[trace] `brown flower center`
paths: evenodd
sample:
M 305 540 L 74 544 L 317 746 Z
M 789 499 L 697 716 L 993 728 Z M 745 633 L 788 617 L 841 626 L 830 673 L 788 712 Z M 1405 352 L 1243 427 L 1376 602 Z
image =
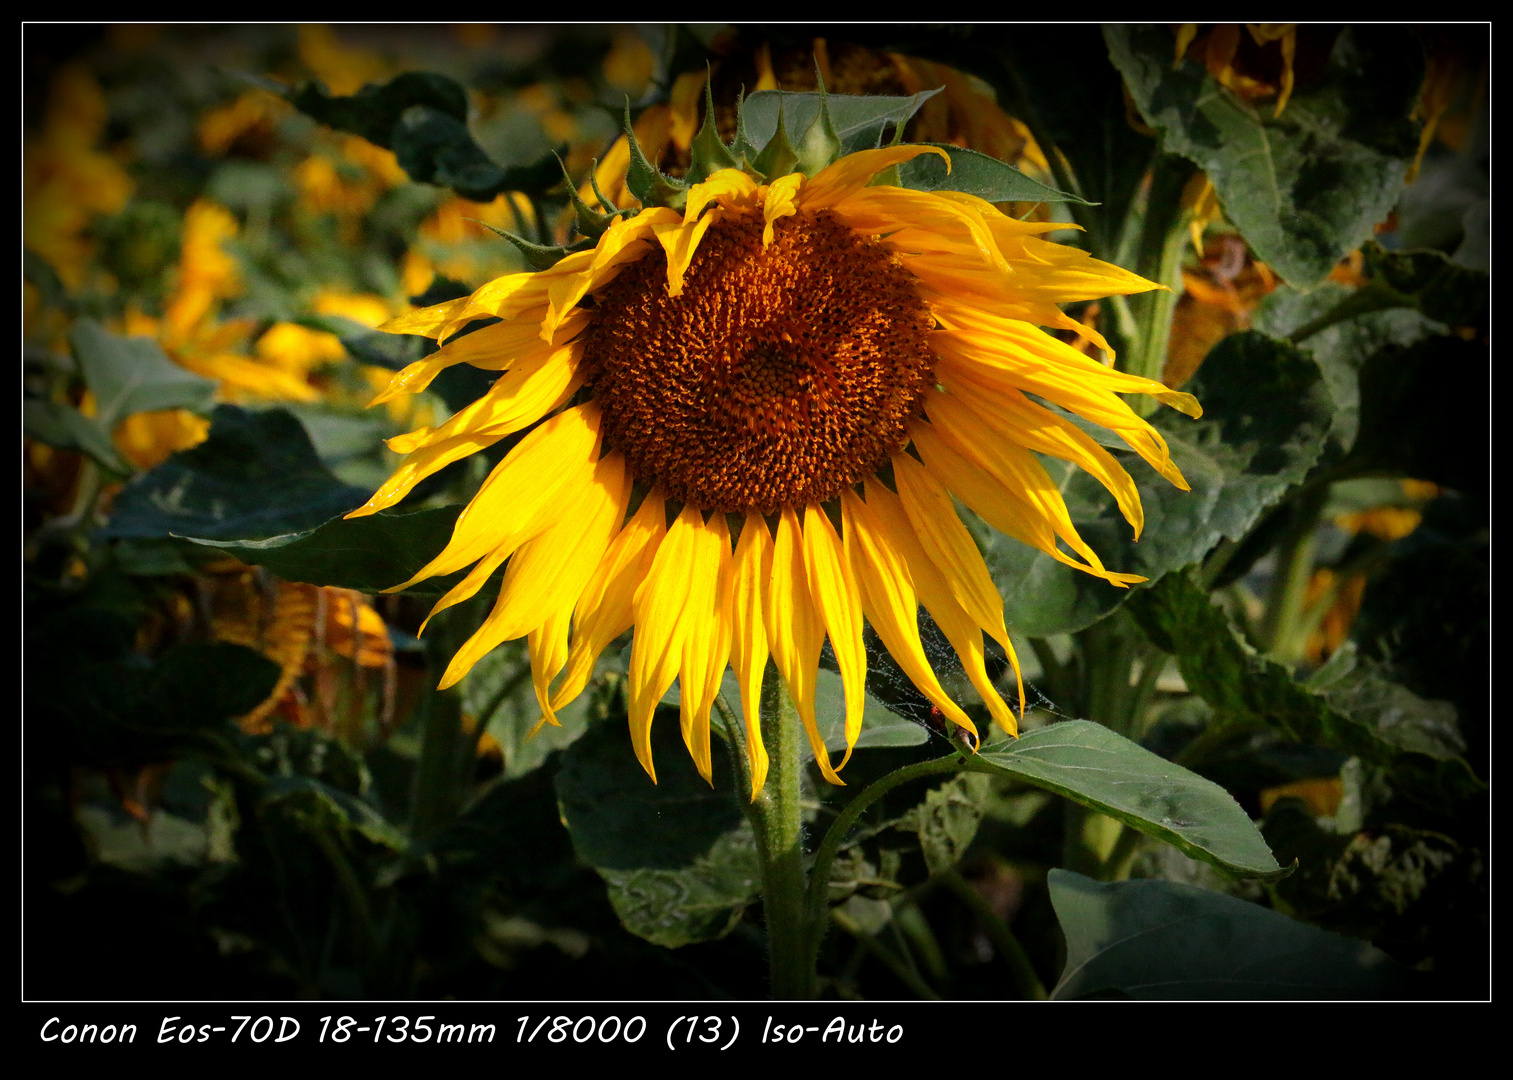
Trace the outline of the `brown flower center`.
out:
M 635 478 L 659 482 L 669 497 L 714 512 L 770 511 L 829 500 L 871 472 L 900 445 L 933 377 L 928 337 L 934 318 L 913 288 L 913 279 L 887 250 L 821 211 L 779 219 L 771 247 L 762 247 L 763 219 L 756 213 L 730 213 L 709 227 L 687 272 L 682 296 L 668 297 L 665 256 L 658 246 L 595 295 L 596 320 L 586 335 L 583 360 L 589 388 L 602 409 L 603 442 L 624 454 Z

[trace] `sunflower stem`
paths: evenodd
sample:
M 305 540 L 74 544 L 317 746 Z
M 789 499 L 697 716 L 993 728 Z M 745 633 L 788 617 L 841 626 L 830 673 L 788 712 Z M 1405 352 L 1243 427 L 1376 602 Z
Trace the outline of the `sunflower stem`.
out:
M 801 725 L 792 696 L 774 669 L 769 669 L 763 683 L 760 709 L 764 743 L 770 748 L 769 773 L 762 791 L 751 805 L 761 866 L 772 997 L 781 1000 L 806 1000 L 815 997 L 815 950 L 808 946 L 812 937 L 816 943 L 824 928 L 806 925 L 806 883 L 801 794 L 803 765 Z
M 1282 663 L 1294 664 L 1302 659 L 1307 636 L 1297 633 L 1304 613 L 1306 593 L 1314 569 L 1317 524 L 1328 496 L 1328 485 L 1318 485 L 1304 490 L 1298 498 L 1293 520 L 1277 550 L 1275 570 L 1268 596 L 1260 633 L 1263 647 Z
M 1184 158 L 1171 154 L 1159 156 L 1153 170 L 1137 248 L 1136 273 L 1167 288 L 1131 296 L 1127 299 L 1137 330 L 1119 358 L 1119 367 L 1128 373 L 1160 381 L 1165 362 L 1173 314 L 1182 290 L 1181 263 L 1186 236 L 1187 209 L 1182 206 L 1182 192 L 1196 167 Z M 1155 410 L 1155 400 L 1143 397 L 1130 405 L 1143 415 Z
M 422 743 L 415 775 L 411 810 L 410 833 L 413 840 L 423 843 L 451 822 L 461 809 L 471 789 L 471 763 L 476 750 L 476 736 L 464 729 L 461 693 L 456 689 L 430 689 L 421 703 Z M 435 628 L 426 643 L 430 676 L 438 679 L 465 638 L 461 628 L 476 624 L 478 602 L 476 598 L 459 605 L 435 620 Z

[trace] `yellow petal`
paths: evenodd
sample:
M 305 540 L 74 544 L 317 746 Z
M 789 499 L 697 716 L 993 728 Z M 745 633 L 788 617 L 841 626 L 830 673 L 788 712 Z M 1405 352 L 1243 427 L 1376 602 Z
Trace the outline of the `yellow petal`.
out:
M 1117 434 L 1138 454 L 1170 482 L 1186 491 L 1189 485 L 1171 461 L 1169 448 L 1160 434 L 1113 393 L 1087 384 L 1091 381 L 1066 374 L 1044 365 L 1019 363 L 1015 357 L 1001 367 L 994 366 L 998 358 L 985 349 L 964 347 L 941 331 L 931 336 L 939 358 L 937 369 L 941 378 L 956 384 L 989 387 L 1002 386 L 1005 382 L 1019 390 L 1035 394 Z
M 819 731 L 814 710 L 818 663 L 824 635 L 807 583 L 807 571 L 804 565 L 802 531 L 794 512 L 786 507 L 781 513 L 773 545 L 772 570 L 765 596 L 764 614 L 771 655 L 792 696 L 822 774 L 830 783 L 843 784 L 830 763 L 829 755 Z
M 950 158 L 946 151 L 933 147 L 914 145 L 900 146 L 861 151 L 844 156 L 820 171 L 802 188 L 799 206 L 806 210 L 818 210 L 833 207 L 865 188 L 876 173 L 926 153 L 934 153 L 944 158 L 949 170 Z
M 582 345 L 574 343 L 517 366 L 500 378 L 489 391 L 438 428 L 428 427 L 388 440 L 389 449 L 409 455 L 367 504 L 348 516 L 366 516 L 401 501 L 417 483 L 455 461 L 475 453 L 524 428 L 566 403 L 585 381 L 577 366 Z
M 769 766 L 769 758 L 763 743 L 760 716 L 762 682 L 769 651 L 764 619 L 764 590 L 771 575 L 773 542 L 765 521 L 756 511 L 748 511 L 735 552 L 732 588 L 732 645 L 731 662 L 739 683 L 746 733 L 746 746 L 751 776 L 751 796 L 754 801 L 763 787 Z
M 732 634 L 731 619 L 732 560 L 728 530 L 724 514 L 714 513 L 708 523 L 702 525 L 695 561 L 688 567 L 690 585 L 687 598 L 680 673 L 680 722 L 684 740 L 702 777 L 712 785 L 710 712 L 730 656 Z
M 519 273 L 504 276 L 489 282 L 477 290 L 458 307 L 448 310 L 448 319 L 433 332 L 426 335 L 445 340 L 476 319 L 496 317 L 509 321 L 546 301 L 549 278 L 546 274 L 532 273 Z
M 459 363 L 467 363 L 486 370 L 503 371 L 518 363 L 526 363 L 551 353 L 553 344 L 541 341 L 535 320 L 527 318 L 516 321 L 497 323 L 452 341 L 431 355 L 409 365 L 394 375 L 387 387 L 370 402 L 369 407 L 385 403 L 403 394 L 414 394 L 425 390 L 440 372 Z M 556 341 L 569 340 L 587 326 L 593 314 L 588 311 L 578 311 L 559 328 Z
M 694 221 L 663 226 L 657 231 L 657 239 L 663 245 L 667 259 L 667 290 L 670 297 L 681 296 L 684 276 L 701 240 L 710 227 L 723 216 L 723 210 L 716 208 Z
M 696 221 L 710 202 L 716 202 L 722 206 L 742 206 L 751 204 L 758 189 L 754 180 L 739 169 L 727 168 L 715 172 L 704 181 L 689 188 L 687 195 L 682 223 L 689 225 Z
M 1137 540 L 1143 527 L 1143 511 L 1135 484 L 1123 467 L 1087 434 L 1063 418 L 1034 403 L 1009 385 L 988 390 L 963 385 L 964 394 L 942 379 L 949 393 L 932 397 L 931 420 L 957 431 L 963 440 L 981 445 L 1016 443 L 1034 451 L 1073 462 L 1101 482 L 1114 495 L 1120 510 L 1133 527 Z
M 613 452 L 596 463 L 591 478 L 556 508 L 558 519 L 537 536 L 521 544 L 509 562 L 495 607 L 477 630 L 455 654 L 438 688 L 445 689 L 460 680 L 480 658 L 502 642 L 524 636 L 544 624 L 554 613 L 571 612 L 586 583 L 600 563 L 612 536 L 623 519 L 630 488 L 622 455 Z
M 777 219 L 795 214 L 797 210 L 796 201 L 799 189 L 805 180 L 804 174 L 794 173 L 775 180 L 768 187 L 763 209 L 764 217 L 763 247 L 770 246 L 774 235 L 774 224 Z
M 560 726 L 550 702 L 549 686 L 563 666 L 568 652 L 568 637 L 572 606 L 568 605 L 552 612 L 540 626 L 532 630 L 528 637 L 528 647 L 534 691 L 543 717 L 531 730 L 532 737 L 545 723 Z
M 1003 619 L 1002 603 L 979 551 L 958 515 L 949 493 L 929 470 L 904 451 L 891 456 L 899 498 L 926 557 L 938 568 L 952 595 L 973 620 L 1005 645 L 1008 639 Z
M 412 311 L 381 324 L 377 329 L 390 333 L 410 334 L 435 338 L 440 336 L 441 330 L 468 306 L 469 298 L 463 297 Z
M 995 627 L 981 623 L 956 599 L 945 568 L 939 565 L 926 552 L 900 498 L 875 478 L 866 483 L 866 503 L 878 517 L 882 532 L 889 539 L 907 567 L 920 604 L 928 611 L 962 661 L 964 669 L 997 723 L 1010 734 L 1018 734 L 1014 718 L 986 671 L 982 633 L 985 629 L 997 639 Z M 1019 680 L 1019 709 L 1021 716 L 1025 707 L 1024 689 L 1016 654 L 1005 633 L 1000 640 Z M 996 624 L 1002 625 L 1002 604 L 997 603 Z
M 824 511 L 812 504 L 806 507 L 803 528 L 803 553 L 809 591 L 832 646 L 844 686 L 846 703 L 845 737 L 847 749 L 839 769 L 844 767 L 860 734 L 865 704 L 866 655 L 862 639 L 861 599 L 850 563 L 845 557 L 840 539 Z
M 649 574 L 656 551 L 666 534 L 665 500 L 654 490 L 646 496 L 636 514 L 619 531 L 580 596 L 575 612 L 575 628 L 565 673 L 551 700 L 553 709 L 560 709 L 579 695 L 587 684 L 598 658 L 609 644 L 634 625 L 634 598 L 637 589 Z
M 841 495 L 845 551 L 856 577 L 864 613 L 891 656 L 919 690 L 949 721 L 977 735 L 976 726 L 941 686 L 924 653 L 918 629 L 917 598 L 906 561 L 900 553 L 896 541 L 883 526 L 881 518 L 848 488 Z
M 999 367 L 1023 377 L 1042 377 L 1081 389 L 1086 394 L 1104 391 L 1147 394 L 1192 417 L 1202 416 L 1202 409 L 1191 394 L 1174 391 L 1155 381 L 1109 368 L 1034 326 L 1016 320 L 1000 318 L 964 305 L 936 308 L 937 319 L 947 328 L 932 333 L 932 345 L 966 362 Z
M 613 280 L 627 264 L 644 257 L 655 231 L 679 220 L 676 212 L 662 207 L 640 213 L 632 218 L 617 218 L 606 230 L 594 249 L 563 260 L 543 275 L 554 275 L 548 285 L 549 307 L 540 332 L 544 339 L 559 340 L 555 335 L 558 326 L 571 317 L 578 304 L 586 295 Z M 566 271 L 570 258 L 579 260 Z
M 629 669 L 629 722 L 632 744 L 639 760 L 655 783 L 655 774 L 650 745 L 650 729 L 656 706 L 679 673 L 683 663 L 684 640 L 695 620 L 689 606 L 696 589 L 707 587 L 695 579 L 695 568 L 701 565 L 707 544 L 705 525 L 698 510 L 686 505 L 658 548 L 649 572 L 636 591 L 634 605 L 636 627 Z
M 921 421 L 911 426 L 910 435 L 929 469 L 988 524 L 1019 541 L 1043 551 L 1059 561 L 1122 586 L 1146 580 L 1139 576 L 1106 571 L 1098 555 L 1080 538 L 1057 487 L 1035 457 L 1021 447 L 998 443 L 975 445 L 953 439 L 951 430 Z M 1058 538 L 1083 557 L 1083 564 L 1057 547 Z
M 494 469 L 459 517 L 447 548 L 410 579 L 386 591 L 397 591 L 426 578 L 455 572 L 504 546 L 511 550 L 539 533 L 558 518 L 562 493 L 586 483 L 594 468 L 599 440 L 599 409 L 592 402 L 562 412 L 531 431 Z

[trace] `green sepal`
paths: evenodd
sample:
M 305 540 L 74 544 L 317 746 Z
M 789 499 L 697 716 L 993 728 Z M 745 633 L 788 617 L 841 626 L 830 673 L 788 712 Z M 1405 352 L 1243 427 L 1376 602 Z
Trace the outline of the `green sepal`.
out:
M 537 272 L 549 269 L 567 255 L 593 247 L 595 242 L 593 238 L 586 237 L 571 244 L 550 246 L 533 243 L 512 233 L 476 219 L 470 219 L 483 226 L 514 245 L 522 254 L 529 266 Z
M 736 132 L 729 151 L 740 161 L 740 167 L 755 179 L 760 179 L 754 175 L 754 168 L 751 164 L 759 152 L 750 134 L 746 121 L 746 105 L 748 100 L 744 94 L 744 87 L 738 95 L 736 110 Z
M 844 152 L 842 142 L 831 119 L 828 102 L 829 96 L 816 66 L 820 113 L 802 137 L 798 150 L 797 170 L 808 176 L 813 176 L 840 157 Z
M 840 142 L 842 155 L 882 146 L 882 136 L 890 125 L 896 129 L 906 124 L 924 102 L 939 91 L 931 90 L 908 96 L 828 95 L 824 104 L 834 131 Z M 778 104 L 783 105 L 789 137 L 795 138 L 820 120 L 821 97 L 820 93 L 772 90 L 756 92 L 744 99 L 742 109 L 747 141 L 753 146 L 770 138 L 776 133 Z M 738 145 L 732 152 L 741 153 Z
M 706 78 L 705 89 L 704 120 L 691 146 L 691 162 L 687 177 L 688 183 L 702 182 L 715 172 L 728 168 L 741 168 L 742 163 L 720 139 L 714 116 L 715 111 L 710 79 Z M 735 145 L 739 145 L 742 140 L 738 132 Z
M 778 109 L 777 124 L 772 138 L 763 148 L 751 164 L 764 179 L 769 180 L 793 173 L 798 161 L 797 155 L 789 143 L 785 128 L 782 103 L 780 98 Z
M 625 110 L 623 128 L 629 143 L 631 158 L 626 180 L 628 190 L 646 207 L 661 206 L 679 210 L 686 204 L 687 183 L 663 175 L 647 158 L 634 134 L 628 101 Z
M 571 203 L 575 210 L 577 231 L 584 236 L 597 242 L 615 217 L 633 212 L 628 209 L 620 209 L 599 190 L 594 174 L 598 166 L 597 158 L 592 163 L 590 169 L 590 181 L 598 202 L 609 212 L 605 213 L 592 209 L 579 195 L 577 186 L 572 180 L 560 158 L 557 159 L 562 166 L 566 189 Z M 510 238 L 519 246 L 519 238 Z

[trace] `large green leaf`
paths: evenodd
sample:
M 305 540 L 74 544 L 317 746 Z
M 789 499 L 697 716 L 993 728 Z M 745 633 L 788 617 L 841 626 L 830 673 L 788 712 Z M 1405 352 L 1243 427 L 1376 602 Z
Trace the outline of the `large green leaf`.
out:
M 1198 999 L 1390 999 L 1422 996 L 1421 975 L 1402 967 L 1367 942 L 1341 937 L 1240 899 L 1178 883 L 1153 880 L 1100 883 L 1066 870 L 1053 869 L 1048 877 L 1051 899 L 1067 941 L 1067 962 L 1052 998 L 1063 999 L 1114 994 L 1153 1000 Z
M 125 417 L 140 412 L 179 408 L 207 410 L 215 392 L 215 383 L 174 364 L 153 339 L 142 337 L 127 338 L 111 333 L 91 319 L 81 319 L 68 330 L 72 352 L 96 401 L 96 420 L 107 432 Z
M 1298 741 L 1331 746 L 1367 760 L 1383 764 L 1403 763 L 1415 769 L 1420 784 L 1468 795 L 1482 787 L 1459 754 L 1460 748 L 1447 732 L 1443 710 L 1420 701 L 1405 710 L 1414 696 L 1365 671 L 1319 695 L 1297 683 L 1286 668 L 1256 652 L 1231 628 L 1227 616 L 1187 574 L 1171 574 L 1133 600 L 1130 609 L 1154 643 L 1175 655 L 1187 685 L 1212 707 L 1220 720 L 1264 723 Z
M 986 766 L 1056 793 L 1116 819 L 1141 832 L 1174 845 L 1188 855 L 1236 875 L 1274 879 L 1285 875 L 1247 814 L 1221 787 L 1160 757 L 1099 724 L 1084 719 L 1057 723 L 1027 733 L 1004 749 L 985 750 L 970 760 L 978 768 Z
M 1204 417 L 1195 421 L 1167 410 L 1152 420 L 1170 444 L 1172 458 L 1192 487 L 1187 493 L 1172 486 L 1127 452 L 1116 453 L 1138 484 L 1145 513 L 1145 532 L 1137 542 L 1107 492 L 1092 478 L 1075 469 L 1062 487 L 1080 534 L 1112 570 L 1141 574 L 1154 581 L 1172 570 L 1199 560 L 1223 538 L 1238 539 L 1319 461 L 1331 423 L 1332 404 L 1317 364 L 1297 348 L 1252 332 L 1231 335 L 1212 350 L 1191 387 L 1205 408 Z M 1057 561 L 1001 534 L 983 529 L 981 537 L 988 566 L 1004 598 L 1006 614 L 1015 631 L 1036 637 L 1077 630 L 1092 624 L 1129 598 L 1131 593 Z M 1111 442 L 1107 432 L 1089 429 L 1100 441 Z
M 307 530 L 363 503 L 369 492 L 341 483 L 321 464 L 300 422 L 284 410 L 253 412 L 222 404 L 215 409 L 208 439 L 131 481 L 118 497 L 104 536 L 146 539 L 176 535 L 201 539 L 258 539 Z
M 248 564 L 263 566 L 285 580 L 378 592 L 407 580 L 441 552 L 449 540 L 461 507 L 451 506 L 404 513 L 389 511 L 358 519 L 333 518 L 316 527 L 257 540 L 215 540 L 190 536 L 194 543 L 217 548 Z M 407 592 L 411 595 L 438 595 L 455 582 L 455 575 L 418 584 Z
M 731 929 L 759 891 L 760 872 L 752 833 L 731 790 L 717 749 L 715 765 L 720 784 L 713 788 L 699 776 L 679 738 L 676 715 L 663 709 L 652 729 L 652 745 L 658 780 L 654 785 L 635 758 L 626 729 L 618 723 L 598 723 L 564 752 L 556 783 L 562 818 L 580 858 L 592 865 L 608 885 L 611 902 L 628 931 L 667 948 L 720 937 Z
M 1086 200 L 1038 182 L 1009 165 L 980 152 L 946 144 L 924 143 L 946 152 L 950 158 L 950 168 L 937 154 L 923 154 L 899 166 L 901 186 L 915 190 L 932 191 L 944 190 L 968 193 L 990 202 L 1069 202 L 1086 204 Z
M 1293 284 L 1305 289 L 1322 280 L 1342 257 L 1359 247 L 1394 207 L 1417 146 L 1417 125 L 1408 119 L 1425 73 L 1422 49 L 1408 28 L 1389 26 L 1345 28 L 1338 36 L 1321 80 L 1295 91 L 1280 117 L 1272 116 L 1273 104 L 1251 105 L 1217 83 L 1202 64 L 1189 58 L 1174 67 L 1172 31 L 1166 26 L 1112 25 L 1103 29 L 1109 52 L 1145 122 L 1161 132 L 1164 151 L 1184 156 L 1206 171 L 1228 216 L 1260 258 Z

